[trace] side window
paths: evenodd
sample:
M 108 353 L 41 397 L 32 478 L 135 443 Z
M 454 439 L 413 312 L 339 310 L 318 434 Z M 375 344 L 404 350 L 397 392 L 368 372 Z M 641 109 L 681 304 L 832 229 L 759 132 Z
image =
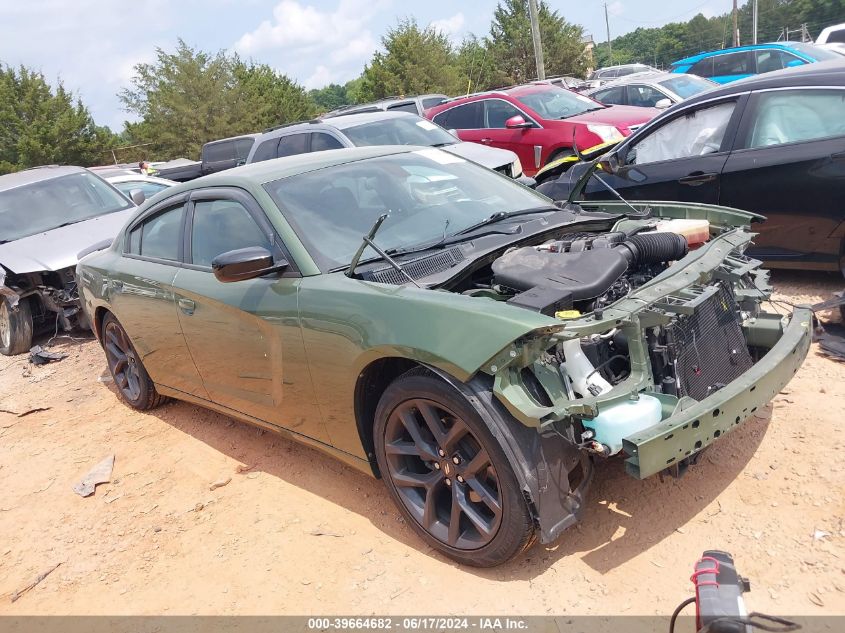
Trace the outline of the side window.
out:
M 600 72 L 598 78 L 605 81 L 618 77 L 618 69 L 611 69 L 613 70 L 608 70 Z
M 602 90 L 601 90 L 591 95 L 592 98 L 603 103 L 619 105 L 624 105 L 623 87 L 619 86 Z
M 207 162 L 219 162 L 234 159 L 234 141 L 226 141 L 224 142 L 214 143 L 205 146 L 203 152 L 203 160 Z
M 703 77 L 710 77 L 714 76 L 713 69 L 714 57 L 707 57 L 694 64 L 687 72 L 693 74 Z
M 845 136 L 845 90 L 797 90 L 771 92 L 759 94 L 756 109 L 756 118 L 746 147 L 755 148 L 835 137 Z
M 253 138 L 248 137 L 246 138 L 237 139 L 234 143 L 235 158 L 238 160 L 245 160 L 247 157 L 256 139 Z
M 272 138 L 272 139 L 264 141 L 258 145 L 252 158 L 252 162 L 260 162 L 272 159 L 277 157 L 277 148 L 279 144 L 279 138 Z
M 754 71 L 752 64 L 751 51 L 742 51 L 744 52 L 731 53 L 715 56 L 713 62 L 713 76 L 726 76 L 752 74 Z
M 307 147 L 308 133 L 298 133 L 281 137 L 278 145 L 277 156 L 282 157 L 300 154 L 308 152 Z
M 441 104 L 445 102 L 445 98 L 441 97 L 430 97 L 422 100 L 423 109 L 431 108 Z
M 311 133 L 311 151 L 314 152 L 343 148 L 343 145 L 336 138 L 329 134 L 321 132 Z
M 199 201 L 195 203 L 191 238 L 192 264 L 210 267 L 214 258 L 227 251 L 256 246 L 262 246 L 272 252 L 272 244 L 267 236 L 242 204 L 233 200 Z
M 418 109 L 414 101 L 391 105 L 386 109 L 393 110 L 410 112 L 418 115 Z
M 140 228 L 140 236 L 139 255 L 147 257 L 178 261 L 180 248 L 182 222 L 184 209 L 184 205 L 180 204 L 162 212 L 145 221 Z M 136 252 L 132 250 L 134 239 L 130 233 L 130 252 Z M 139 229 L 135 229 L 132 233 L 136 233 Z
M 831 32 L 827 38 L 827 43 L 845 43 L 845 29 L 842 29 Z
M 515 116 L 525 116 L 516 107 L 507 102 L 495 99 L 483 100 L 485 111 L 485 127 L 490 128 L 503 129 L 507 120 Z
M 483 128 L 483 105 L 482 101 L 474 101 L 462 105 L 456 106 L 434 117 L 434 122 L 447 129 L 478 129 Z
M 720 151 L 723 138 L 735 106 L 735 102 L 731 102 L 700 109 L 672 120 L 660 127 L 631 147 L 626 157 L 626 164 L 644 164 L 704 155 Z
M 627 89 L 628 93 L 628 105 L 644 107 L 654 107 L 658 101 L 668 97 L 653 87 L 645 85 L 628 85 Z
M 136 255 L 140 255 L 140 242 L 142 226 L 138 226 L 130 232 L 127 246 L 125 252 Z

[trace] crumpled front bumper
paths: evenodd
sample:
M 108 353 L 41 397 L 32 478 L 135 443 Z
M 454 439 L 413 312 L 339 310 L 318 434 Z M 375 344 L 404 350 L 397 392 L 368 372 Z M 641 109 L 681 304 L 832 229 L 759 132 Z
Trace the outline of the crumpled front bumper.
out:
M 702 401 L 681 400 L 673 413 L 658 424 L 624 439 L 623 450 L 627 454 L 626 471 L 633 476 L 642 479 L 660 472 L 693 455 L 742 423 L 758 409 L 766 404 L 789 382 L 804 360 L 810 347 L 812 327 L 812 312 L 805 308 L 796 308 L 779 339 L 763 358 L 740 377 Z

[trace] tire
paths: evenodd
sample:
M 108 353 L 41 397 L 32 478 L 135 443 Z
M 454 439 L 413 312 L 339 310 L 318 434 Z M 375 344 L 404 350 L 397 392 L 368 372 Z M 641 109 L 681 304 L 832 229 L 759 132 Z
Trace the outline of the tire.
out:
M 375 415 L 374 442 L 378 466 L 391 496 L 410 526 L 431 546 L 459 563 L 480 567 L 491 567 L 507 562 L 533 543 L 534 524 L 528 507 L 520 492 L 519 484 L 502 448 L 494 438 L 485 421 L 461 393 L 428 371 L 412 370 L 390 384 L 380 399 Z
M 569 149 L 559 149 L 550 156 L 546 163 L 546 165 L 563 158 L 569 157 L 574 155 L 573 150 Z
M 107 313 L 103 319 L 102 328 L 102 343 L 106 356 L 109 371 L 115 383 L 121 398 L 130 406 L 139 410 L 148 410 L 157 407 L 166 402 L 168 398 L 159 394 L 142 363 L 127 334 L 115 317 L 111 313 Z
M 16 308 L 12 308 L 6 298 L 0 297 L 0 353 L 7 356 L 11 356 L 27 352 L 32 347 L 33 331 L 33 322 L 30 302 L 26 299 L 20 299 Z

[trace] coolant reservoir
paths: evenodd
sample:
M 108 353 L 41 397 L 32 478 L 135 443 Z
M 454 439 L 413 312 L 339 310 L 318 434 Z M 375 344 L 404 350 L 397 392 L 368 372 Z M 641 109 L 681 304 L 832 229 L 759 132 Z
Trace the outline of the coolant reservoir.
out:
M 656 232 L 670 232 L 682 235 L 690 246 L 696 245 L 708 241 L 710 237 L 708 220 L 686 219 L 672 219 L 658 222 L 656 228 Z
M 642 393 L 638 398 L 600 408 L 600 414 L 591 420 L 583 420 L 584 427 L 592 429 L 595 434 L 595 440 L 609 447 L 611 456 L 622 450 L 622 438 L 626 437 L 656 424 L 661 421 L 661 403 L 657 398 Z

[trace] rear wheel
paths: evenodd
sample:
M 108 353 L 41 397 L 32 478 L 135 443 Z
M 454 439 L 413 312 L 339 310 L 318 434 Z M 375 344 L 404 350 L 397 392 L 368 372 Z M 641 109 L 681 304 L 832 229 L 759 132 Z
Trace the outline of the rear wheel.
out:
M 141 410 L 146 410 L 154 408 L 165 402 L 167 398 L 158 394 L 153 383 L 145 369 L 126 332 L 114 316 L 109 312 L 103 319 L 102 330 L 102 341 L 106 356 L 109 370 L 122 399 L 132 407 Z
M 16 307 L 11 307 L 7 298 L 0 296 L 0 353 L 9 356 L 23 353 L 31 349 L 33 336 L 33 324 L 31 306 L 27 299 L 21 299 Z
M 529 510 L 519 491 L 518 482 L 502 449 L 479 414 L 460 392 L 433 375 L 415 371 L 398 378 L 384 393 L 377 408 L 374 435 L 377 461 L 390 494 L 410 525 L 434 548 L 463 564 L 486 567 L 504 563 L 526 548 L 532 541 L 534 526 Z

